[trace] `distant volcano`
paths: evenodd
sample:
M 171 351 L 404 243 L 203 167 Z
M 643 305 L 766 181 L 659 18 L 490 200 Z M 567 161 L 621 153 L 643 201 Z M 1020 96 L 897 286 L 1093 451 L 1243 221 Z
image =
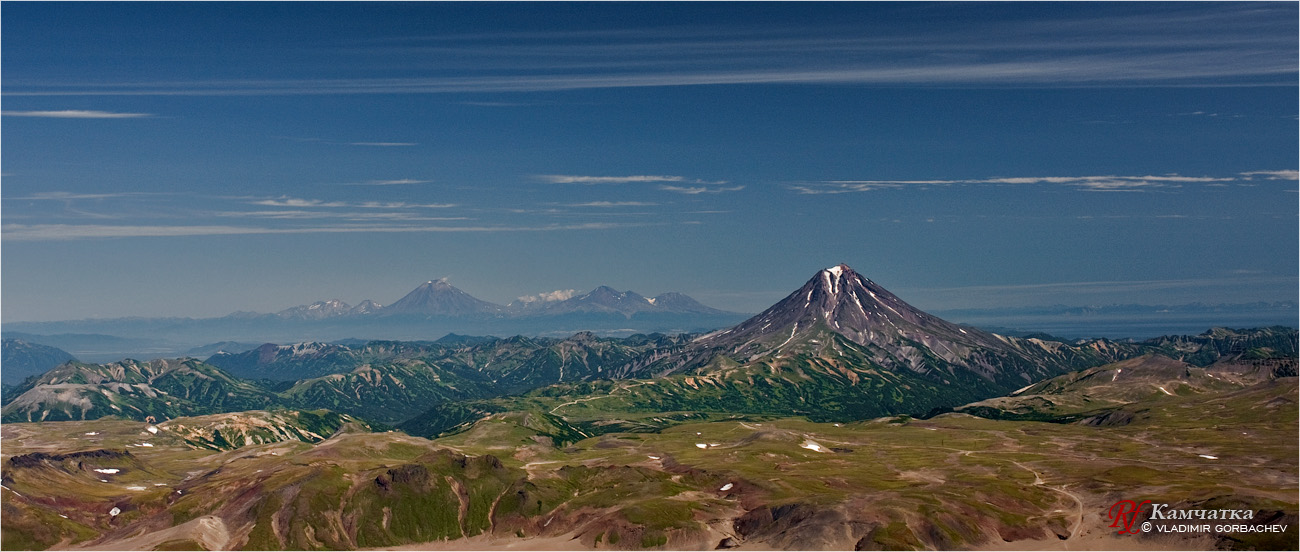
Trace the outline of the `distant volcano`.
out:
M 621 292 L 607 286 L 600 286 L 590 292 L 560 301 L 527 304 L 520 310 L 526 314 L 545 315 L 554 315 L 574 313 L 616 313 L 628 317 L 641 313 L 698 314 L 705 315 L 726 315 L 735 314 L 705 306 L 684 294 L 671 292 L 648 298 L 633 291 Z
M 1011 348 L 1004 339 L 976 329 L 958 326 L 917 309 L 842 263 L 820 271 L 799 289 L 763 312 L 733 328 L 709 334 L 697 340 L 700 345 L 728 350 L 733 353 L 762 354 L 778 354 L 785 347 L 828 331 L 841 335 L 860 345 L 881 349 L 896 354 L 922 349 L 947 362 L 967 366 L 971 352 L 976 349 L 1004 350 Z M 912 368 L 919 368 L 918 363 L 910 363 Z M 902 354 L 908 358 L 918 358 L 910 354 Z
M 421 285 L 394 303 L 377 311 L 381 314 L 390 315 L 465 316 L 502 313 L 506 310 L 503 306 L 477 299 L 443 280 L 431 281 Z
M 704 367 L 721 356 L 740 363 L 771 362 L 786 364 L 802 357 L 812 370 L 821 365 L 838 365 L 853 357 L 869 367 L 926 376 L 942 382 L 957 374 L 1013 386 L 1056 374 L 1072 361 L 1047 342 L 1004 337 L 949 322 L 913 307 L 879 285 L 842 264 L 819 271 L 800 288 L 766 310 L 732 328 L 705 334 L 677 353 L 641 368 L 646 373 L 665 374 Z

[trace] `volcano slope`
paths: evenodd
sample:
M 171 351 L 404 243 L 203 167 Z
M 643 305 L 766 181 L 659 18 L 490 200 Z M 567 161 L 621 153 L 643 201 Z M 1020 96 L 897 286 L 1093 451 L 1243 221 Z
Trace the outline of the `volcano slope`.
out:
M 397 546 L 420 548 L 710 549 L 737 546 L 747 549 L 891 549 L 1044 548 L 1296 549 L 1297 378 L 1268 376 L 1251 382 L 1243 376 L 1223 386 L 1193 386 L 1125 399 L 1144 413 L 1119 426 L 985 419 L 952 412 L 926 420 L 897 416 L 850 423 L 819 423 L 797 418 L 683 420 L 656 433 L 615 431 L 558 446 L 540 430 L 552 422 L 534 413 L 506 412 L 489 415 L 460 433 L 432 441 L 395 432 L 367 433 L 360 425 L 343 423 L 324 441 L 288 440 L 217 449 L 194 437 L 196 427 L 226 428 L 238 420 L 177 418 L 151 432 L 143 423 L 111 419 L 4 424 L 1 494 L 4 549 L 348 549 Z M 1105 514 L 1121 499 L 1150 500 L 1181 508 L 1251 509 L 1257 522 L 1290 525 L 1284 534 L 1116 535 Z M 1141 365 L 1125 365 L 1123 374 L 1145 370 Z M 1087 378 L 1074 372 L 1056 383 Z M 1153 381 L 1167 377 L 1157 365 Z

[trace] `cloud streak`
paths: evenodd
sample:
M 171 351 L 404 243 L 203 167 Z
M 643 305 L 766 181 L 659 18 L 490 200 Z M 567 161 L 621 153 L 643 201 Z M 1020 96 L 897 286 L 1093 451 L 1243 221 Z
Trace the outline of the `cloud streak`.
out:
M 926 27 L 896 25 L 894 10 L 869 8 L 852 24 L 770 25 L 741 29 L 704 21 L 672 27 L 606 28 L 575 31 L 526 30 L 514 32 L 403 36 L 354 37 L 318 46 L 335 59 L 330 72 L 294 79 L 159 80 L 146 74 L 114 82 L 79 82 L 8 79 L 4 96 L 100 96 L 181 95 L 214 96 L 492 93 L 652 87 L 780 84 L 805 85 L 1074 87 L 1091 86 L 1209 85 L 1294 86 L 1296 72 L 1295 8 L 1282 2 L 1185 7 L 1084 9 L 1066 8 L 1029 17 L 998 18 L 994 9 L 921 5 L 910 17 L 924 16 Z M 363 78 L 379 60 L 397 77 Z M 468 101 L 461 104 L 495 106 L 528 105 L 532 102 Z M 353 142 L 357 145 L 398 146 L 407 142 Z
M 732 186 L 725 186 L 728 181 L 709 181 L 672 175 L 592 176 L 568 175 L 540 175 L 536 177 L 547 182 L 558 184 L 606 185 L 629 184 L 659 184 L 658 189 L 662 191 L 691 195 L 706 194 L 714 194 L 744 190 L 744 185 Z M 582 206 L 615 206 L 613 205 L 602 205 L 588 204 Z
M 584 203 L 564 204 L 564 206 L 571 207 L 613 208 L 616 207 L 630 207 L 653 206 L 659 205 L 658 203 L 637 201 L 593 201 Z
M 6 224 L 0 227 L 0 239 L 13 242 L 62 241 L 85 239 L 116 238 L 167 237 L 302 234 L 385 233 L 482 233 L 574 231 L 605 230 L 652 225 L 656 223 L 594 223 L 563 224 L 536 226 L 405 226 L 383 225 L 350 225 L 283 228 L 219 225 L 124 225 Z
M 1037 185 L 1051 185 L 1067 187 L 1082 191 L 1097 192 L 1138 192 L 1168 188 L 1179 188 L 1186 185 L 1222 186 L 1229 183 L 1253 180 L 1257 178 L 1271 180 L 1294 180 L 1296 171 L 1255 171 L 1231 177 L 1185 176 L 1175 174 L 1130 176 L 1113 175 L 1089 176 L 1005 177 L 976 179 L 930 180 L 836 180 L 791 184 L 790 188 L 802 194 L 837 194 L 909 188 L 924 188 L 932 186 L 982 185 L 1007 185 L 1014 186 Z
M 91 193 L 83 193 L 60 191 L 53 191 L 49 192 L 39 192 L 31 194 L 27 196 L 11 197 L 4 197 L 5 200 L 48 201 L 96 200 L 148 195 L 150 195 L 142 192 Z
M 391 186 L 414 185 L 433 183 L 433 180 L 405 179 L 391 179 L 389 180 L 371 180 L 363 182 L 353 182 L 339 184 L 349 186 Z
M 742 190 L 746 187 L 742 185 L 732 186 L 718 186 L 714 187 L 704 186 L 684 186 L 662 185 L 658 189 L 665 191 L 689 195 L 708 194 L 715 194 Z
M 378 209 L 406 209 L 427 208 L 438 209 L 456 207 L 455 203 L 435 204 L 419 204 L 403 202 L 390 202 L 372 201 L 360 202 L 328 201 L 316 199 L 293 198 L 285 196 L 279 198 L 251 200 L 247 204 L 260 206 L 288 208 L 355 208 Z
M 136 113 L 114 112 L 87 110 L 55 110 L 53 111 L 0 111 L 0 116 L 13 117 L 46 118 L 69 119 L 119 119 L 146 118 L 154 116 L 146 113 Z
M 613 184 L 646 183 L 675 182 L 683 182 L 687 180 L 683 177 L 679 176 L 651 175 L 616 176 L 589 176 L 567 175 L 538 175 L 538 178 L 544 181 L 557 184 L 579 184 L 590 185 Z

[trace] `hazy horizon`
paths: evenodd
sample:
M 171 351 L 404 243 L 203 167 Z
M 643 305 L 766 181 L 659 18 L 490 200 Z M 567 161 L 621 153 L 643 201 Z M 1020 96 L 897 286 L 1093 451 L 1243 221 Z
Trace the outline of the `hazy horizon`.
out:
M 505 304 L 519 297 L 606 285 L 647 295 L 681 291 L 711 307 L 758 313 L 825 267 L 844 262 L 923 310 L 1134 304 L 1167 305 L 1297 301 L 1297 288 L 1297 5 L 1280 3 L 702 4 L 4 3 L 0 41 L 3 78 L 2 314 L 5 323 L 141 316 L 219 317 L 237 311 L 272 312 L 321 300 L 392 302 L 426 280 L 443 278 L 479 299 Z

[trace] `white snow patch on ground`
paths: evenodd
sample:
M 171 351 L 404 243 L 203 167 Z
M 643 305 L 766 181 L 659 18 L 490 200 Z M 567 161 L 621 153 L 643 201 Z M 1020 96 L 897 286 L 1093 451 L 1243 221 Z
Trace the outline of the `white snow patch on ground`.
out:
M 828 272 L 838 277 L 842 274 L 843 270 L 839 265 L 825 269 Z
M 1115 381 L 1115 380 L 1122 371 L 1122 369 L 1117 369 L 1113 375 L 1112 380 L 1112 382 Z
M 142 447 L 152 447 L 154 446 L 150 443 L 138 443 L 140 444 L 136 444 L 133 446 Z
M 146 426 L 146 430 L 152 434 L 157 434 L 159 430 L 156 426 L 151 425 L 147 427 Z
M 146 490 L 145 487 L 141 486 L 130 486 L 126 487 L 127 490 L 136 491 L 142 491 Z
M 1204 458 L 1217 460 L 1219 458 L 1218 457 L 1210 455 L 1201 454 L 1197 456 Z
M 818 452 L 828 452 L 825 448 L 819 444 L 809 439 L 800 444 L 800 447 Z
M 83 435 L 90 436 L 94 436 L 98 435 L 98 432 L 88 432 Z
M 1158 386 L 1159 389 L 1167 395 L 1173 396 L 1173 394 L 1168 391 L 1162 386 Z
M 120 508 L 116 507 L 113 507 L 109 512 L 110 517 L 111 516 L 115 516 L 120 514 L 121 512 Z
M 660 460 L 660 457 L 656 456 L 648 456 L 649 459 L 656 460 Z
M 93 471 L 100 473 L 107 474 L 116 474 L 120 472 L 120 469 L 112 468 L 106 469 L 94 469 Z
M 703 449 L 707 449 L 708 448 L 708 444 L 702 443 L 696 443 L 697 448 Z
M 797 321 L 791 331 L 790 337 L 786 341 L 779 345 L 777 349 L 783 347 L 791 341 L 795 335 L 795 334 L 798 329 L 799 324 Z
M 727 483 L 718 490 L 723 491 L 727 491 L 733 488 L 733 484 L 731 483 Z

